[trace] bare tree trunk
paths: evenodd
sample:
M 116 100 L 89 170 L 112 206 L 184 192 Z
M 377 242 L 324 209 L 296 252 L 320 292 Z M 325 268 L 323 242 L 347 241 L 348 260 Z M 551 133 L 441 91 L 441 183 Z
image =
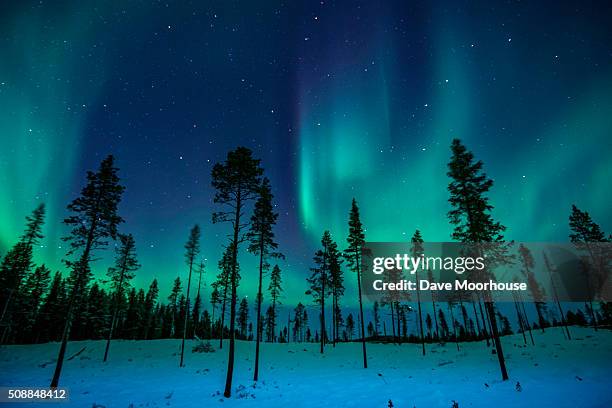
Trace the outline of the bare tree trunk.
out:
M 258 381 L 259 361 L 260 346 L 261 336 L 261 316 L 262 292 L 263 265 L 263 239 L 261 239 L 260 246 L 259 278 L 258 287 L 257 309 L 256 334 L 256 351 L 255 360 L 254 377 L 254 381 Z
M 115 301 L 112 319 L 106 344 L 104 357 L 103 362 L 107 361 L 110 345 L 112 338 L 118 312 L 120 296 L 122 295 L 122 290 L 125 271 L 125 266 L 121 272 L 118 289 L 115 297 Z
M 367 368 L 367 361 L 366 342 L 364 325 L 363 310 L 362 300 L 361 281 L 361 274 L 360 261 L 357 265 L 357 275 L 358 287 L 359 303 L 360 311 L 361 329 L 362 345 L 362 349 L 364 368 Z
M 181 348 L 181 355 L 179 367 L 183 367 L 184 357 L 185 338 L 186 338 L 188 322 L 189 322 L 190 310 L 190 288 L 191 284 L 192 270 L 193 262 L 190 262 L 189 268 L 188 285 L 187 284 L 186 302 L 185 315 L 183 332 Z
M 459 345 L 457 332 L 456 334 L 456 325 L 454 317 L 453 308 L 451 302 L 448 302 L 448 306 L 452 322 L 453 331 L 453 335 L 455 339 L 456 346 L 458 351 L 460 350 Z
M 525 327 L 523 323 L 523 319 L 521 314 L 519 308 L 516 295 L 513 292 L 513 297 L 515 309 L 516 310 L 517 318 L 522 335 L 523 336 L 525 345 L 527 345 L 527 341 L 525 333 Z
M 473 307 L 473 310 L 477 327 L 477 333 L 478 333 L 477 337 L 479 337 L 483 335 L 481 329 L 480 322 L 478 316 L 477 310 L 475 304 L 472 297 L 471 303 Z
M 529 320 L 526 311 L 525 306 L 525 302 L 524 302 L 520 293 L 516 294 L 518 296 L 522 311 L 524 321 L 529 332 L 530 338 L 533 346 L 535 344 Z
M 485 319 L 485 315 L 483 311 L 481 299 L 479 295 L 476 296 L 478 296 L 478 300 L 479 308 L 483 326 L 483 332 L 486 339 L 486 343 L 488 348 L 490 346 L 489 335 L 489 331 L 487 331 L 487 325 L 488 319 Z
M 417 294 L 418 310 L 420 326 L 420 331 L 422 347 L 422 355 L 426 354 L 425 346 L 425 342 L 423 326 L 422 313 L 420 295 L 419 282 L 418 275 L 418 271 L 416 271 L 415 274 L 415 278 L 417 285 Z
M 491 325 L 492 335 L 495 345 L 498 359 L 502 376 L 502 380 L 506 381 L 509 377 L 507 371 L 504 358 L 503 351 L 496 322 L 494 309 L 492 300 L 486 301 L 485 299 L 485 308 L 489 316 L 489 320 Z

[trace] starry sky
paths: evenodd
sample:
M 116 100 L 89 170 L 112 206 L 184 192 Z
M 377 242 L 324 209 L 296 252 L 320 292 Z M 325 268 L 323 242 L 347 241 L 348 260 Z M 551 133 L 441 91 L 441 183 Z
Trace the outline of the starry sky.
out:
M 304 300 L 305 278 L 323 229 L 329 229 L 344 248 L 351 197 L 359 200 L 368 240 L 406 241 L 418 227 L 427 241 L 449 240 L 446 166 L 451 138 L 459 137 L 485 164 L 486 172 L 496 181 L 491 195 L 495 217 L 508 227 L 507 238 L 522 241 L 566 241 L 568 233 L 567 220 L 572 202 L 589 211 L 606 232 L 612 230 L 612 33 L 609 9 L 602 3 L 581 2 L 364 2 L 106 1 L 25 1 L 0 4 L 0 252 L 5 252 L 21 234 L 25 216 L 42 200 L 49 208 L 44 241 L 36 251 L 36 259 L 62 271 L 65 205 L 79 193 L 86 172 L 110 152 L 115 155 L 126 192 L 119 211 L 126 221 L 121 230 L 134 234 L 142 267 L 134 283 L 143 288 L 156 276 L 164 288 L 178 275 L 186 279 L 182 248 L 194 222 L 202 226 L 202 255 L 207 261 L 210 284 L 229 226 L 211 224 L 213 190 L 210 185 L 210 168 L 236 146 L 248 146 L 260 158 L 273 187 L 280 219 L 275 233 L 287 259 L 283 263 L 286 303 Z M 239 293 L 255 296 L 256 258 L 246 252 L 240 254 L 243 278 Z M 99 277 L 105 273 L 112 250 L 93 266 Z M 353 277 L 347 279 L 347 299 L 354 293 Z

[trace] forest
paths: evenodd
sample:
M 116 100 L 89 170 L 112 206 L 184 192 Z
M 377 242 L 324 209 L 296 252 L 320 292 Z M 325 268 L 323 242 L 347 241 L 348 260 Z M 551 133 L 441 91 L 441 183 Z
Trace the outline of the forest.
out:
M 70 231 L 63 239 L 67 246 L 63 271 L 52 271 L 44 264 L 34 263 L 36 247 L 45 240 L 44 228 L 47 221 L 43 202 L 26 218 L 22 236 L 2 257 L 0 268 L 1 345 L 58 343 L 49 386 L 60 387 L 69 342 L 83 340 L 103 340 L 105 345 L 100 361 L 113 361 L 113 340 L 175 339 L 181 344 L 176 364 L 181 368 L 192 353 L 227 350 L 224 397 L 232 397 L 236 341 L 255 342 L 252 377 L 255 382 L 272 374 L 261 372 L 261 360 L 267 358 L 259 343 L 316 343 L 321 354 L 340 343 L 358 343 L 360 352 L 352 357 L 367 369 L 369 345 L 417 343 L 423 356 L 431 345 L 451 345 L 457 349 L 470 342 L 483 342 L 483 353 L 495 353 L 502 381 L 510 378 L 504 356 L 503 336 L 520 333 L 525 346 L 535 346 L 533 332 L 559 326 L 568 342 L 572 340 L 572 325 L 589 327 L 594 331 L 612 328 L 612 304 L 604 299 L 578 304 L 545 301 L 544 290 L 533 274 L 534 256 L 523 246 L 518 254 L 498 253 L 494 256 L 518 263 L 529 288 L 529 300 L 517 292 L 514 303 L 502 309 L 488 290 L 471 291 L 468 296 L 455 298 L 443 297 L 423 301 L 418 290 L 416 300 L 397 293 L 385 293 L 380 301 L 368 302 L 363 296 L 362 248 L 368 231 L 361 222 L 357 196 L 347 206 L 347 242 L 336 242 L 330 231 L 321 231 L 320 248 L 314 253 L 303 291 L 312 303 L 289 305 L 290 313 L 280 316 L 283 289 L 282 252 L 274 232 L 278 211 L 270 182 L 261 163 L 248 148 L 239 147 L 227 154 L 226 160 L 215 165 L 210 176 L 216 208 L 211 221 L 225 225 L 229 236 L 215 268 L 204 264 L 200 246 L 203 238 L 200 226 L 194 224 L 184 242 L 184 273 L 175 279 L 171 288 L 160 288 L 156 279 L 146 287 L 137 288 L 131 283 L 141 269 L 135 240 L 118 210 L 125 189 L 113 156 L 106 157 L 96 170 L 87 173 L 80 194 L 66 205 L 66 217 L 62 222 Z M 493 205 L 487 197 L 494 181 L 485 174 L 483 164 L 456 138 L 451 145 L 448 167 L 448 222 L 453 226 L 452 241 L 504 243 L 505 226 L 492 216 Z M 612 235 L 607 235 L 585 210 L 573 206 L 568 211 L 568 239 L 586 253 L 585 262 L 602 266 L 602 275 L 609 274 L 610 255 L 592 243 L 612 242 Z M 258 280 L 255 302 L 239 296 L 237 288 L 243 275 Z M 94 276 L 92 266 L 102 251 L 114 251 L 114 263 L 107 267 L 106 276 Z M 239 266 L 238 255 L 246 252 L 258 258 L 258 270 L 247 270 Z M 494 277 L 486 268 L 465 272 L 471 281 L 486 283 Z M 417 229 L 410 240 L 414 258 L 421 256 L 425 237 Z M 347 302 L 358 305 L 357 309 L 343 308 L 345 287 L 355 284 L 358 297 Z M 206 293 L 202 288 L 203 275 L 216 274 L 216 280 Z M 430 283 L 435 284 L 434 276 L 424 276 Z

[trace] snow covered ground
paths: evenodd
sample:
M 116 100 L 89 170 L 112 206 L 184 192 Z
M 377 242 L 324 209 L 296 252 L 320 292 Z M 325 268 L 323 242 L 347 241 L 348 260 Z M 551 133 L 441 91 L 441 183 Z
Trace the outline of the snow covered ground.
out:
M 180 340 L 134 341 L 114 341 L 108 363 L 102 363 L 104 341 L 73 342 L 69 344 L 67 356 L 71 356 L 86 346 L 85 351 L 65 364 L 60 385 L 71 389 L 71 402 L 57 406 L 122 408 L 135 407 L 387 407 L 390 399 L 397 408 L 443 407 L 450 408 L 454 399 L 461 407 L 612 407 L 612 331 L 572 328 L 573 340 L 565 340 L 560 329 L 550 329 L 544 334 L 534 332 L 536 346 L 524 346 L 521 334 L 502 338 L 510 375 L 510 381 L 501 382 L 497 359 L 483 343 L 464 344 L 458 353 L 454 344 L 427 345 L 427 355 L 422 357 L 419 345 L 368 344 L 369 369 L 361 368 L 361 344 L 339 344 L 335 349 L 328 345 L 324 356 L 319 353 L 317 344 L 262 344 L 260 382 L 254 386 L 252 377 L 255 343 L 238 341 L 234 380 L 234 395 L 229 400 L 222 397 L 225 376 L 227 345 L 213 353 L 191 353 L 192 342 L 187 347 L 186 367 L 178 368 Z M 0 386 L 48 386 L 53 369 L 58 344 L 28 345 L 0 348 Z M 38 406 L 31 404 L 9 404 L 14 406 Z M 39 406 L 49 408 L 49 402 Z

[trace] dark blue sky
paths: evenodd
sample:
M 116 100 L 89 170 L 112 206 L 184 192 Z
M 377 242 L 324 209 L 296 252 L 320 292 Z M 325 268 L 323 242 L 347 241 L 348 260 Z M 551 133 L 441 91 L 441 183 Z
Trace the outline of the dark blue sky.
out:
M 252 2 L 170 2 L 130 1 L 97 3 L 24 1 L 0 8 L 0 176 L 1 208 L 0 250 L 4 251 L 20 234 L 24 217 L 41 199 L 49 206 L 47 237 L 37 259 L 58 268 L 65 251 L 60 242 L 65 206 L 80 190 L 86 170 L 94 168 L 105 154 L 115 154 L 126 191 L 120 210 L 126 221 L 123 230 L 135 234 L 142 265 L 136 285 L 143 286 L 158 276 L 166 287 L 177 274 L 185 275 L 182 253 L 190 226 L 200 222 L 203 232 L 203 255 L 214 269 L 228 228 L 212 225 L 211 167 L 239 144 L 252 148 L 271 179 L 280 215 L 277 236 L 288 261 L 283 263 L 288 297 L 302 297 L 314 247 L 325 228 L 344 246 L 348 211 L 353 195 L 360 203 L 370 240 L 396 241 L 408 239 L 418 227 L 427 241 L 449 240 L 446 167 L 451 139 L 459 136 L 485 163 L 485 169 L 496 182 L 491 196 L 496 218 L 508 227 L 508 238 L 525 241 L 566 240 L 569 210 L 572 202 L 591 213 L 607 232 L 612 226 L 610 208 L 612 165 L 612 37 L 609 6 L 587 2 Z M 243 296 L 254 291 L 255 276 L 244 273 Z M 256 265 L 253 255 L 240 254 L 244 271 Z M 105 259 L 95 266 L 101 275 L 109 265 Z

